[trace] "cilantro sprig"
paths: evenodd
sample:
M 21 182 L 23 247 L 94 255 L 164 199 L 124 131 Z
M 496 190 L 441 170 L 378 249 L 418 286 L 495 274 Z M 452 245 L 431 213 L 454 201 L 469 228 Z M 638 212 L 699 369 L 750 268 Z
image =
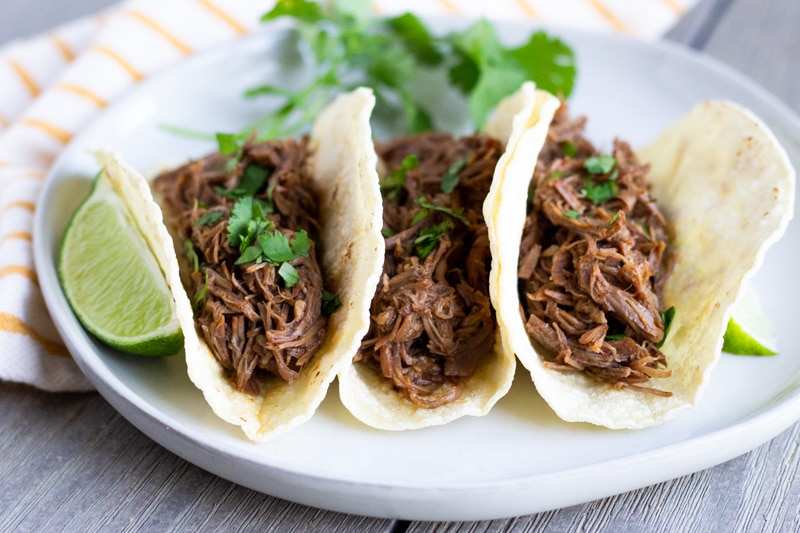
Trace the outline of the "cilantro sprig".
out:
M 613 156 L 607 155 L 599 156 L 588 158 L 584 161 L 584 168 L 590 175 L 599 176 L 610 174 L 605 180 L 595 184 L 591 176 L 586 178 L 585 184 L 585 188 L 581 190 L 581 194 L 590 200 L 594 204 L 599 205 L 617 196 L 618 192 L 618 186 L 616 182 L 618 175 L 617 161 Z
M 335 94 L 364 84 L 374 89 L 382 111 L 402 115 L 406 130 L 413 133 L 434 129 L 434 120 L 429 107 L 427 91 L 420 89 L 434 72 L 443 73 L 451 88 L 465 97 L 473 128 L 479 129 L 498 102 L 518 88 L 524 80 L 532 80 L 541 88 L 568 98 L 572 90 L 576 71 L 574 53 L 566 43 L 541 31 L 531 34 L 527 41 L 516 47 L 503 44 L 491 23 L 482 19 L 467 28 L 437 36 L 418 18 L 410 13 L 388 18 L 372 17 L 371 3 L 366 0 L 350 0 L 346 2 L 317 2 L 309 0 L 280 0 L 261 18 L 265 24 L 285 17 L 293 20 L 301 42 L 313 60 L 311 80 L 297 91 L 267 83 L 249 90 L 247 96 L 269 95 L 281 99 L 280 107 L 260 121 L 262 136 L 268 138 L 282 136 L 295 132 L 312 121 Z
M 291 239 L 275 228 L 273 222 L 267 219 L 263 202 L 248 195 L 240 198 L 233 206 L 228 222 L 227 240 L 230 245 L 239 250 L 240 255 L 235 264 L 259 263 L 266 262 L 278 268 L 278 272 L 287 287 L 293 287 L 299 280 L 298 272 L 289 262 L 302 256 L 307 257 L 310 250 L 310 240 L 305 230 L 296 231 Z

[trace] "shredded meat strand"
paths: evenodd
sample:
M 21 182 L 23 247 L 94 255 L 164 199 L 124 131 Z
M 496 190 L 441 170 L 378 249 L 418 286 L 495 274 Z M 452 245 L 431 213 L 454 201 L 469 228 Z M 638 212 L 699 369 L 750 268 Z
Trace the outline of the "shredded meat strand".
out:
M 587 158 L 602 155 L 583 135 L 585 118 L 570 119 L 566 105 L 562 103 L 550 128 L 531 183 L 531 197 L 520 250 L 519 285 L 527 331 L 532 340 L 551 355 L 545 366 L 555 370 L 584 372 L 616 386 L 668 397 L 671 393 L 642 385 L 652 378 L 669 376 L 664 355 L 657 346 L 664 337 L 662 287 L 671 270 L 672 256 L 667 251 L 670 228 L 648 192 L 646 181 L 648 166 L 640 164 L 628 143 L 616 140 L 611 154 L 616 160 L 615 169 L 605 174 L 591 174 L 584 166 Z M 616 185 L 616 195 L 596 204 L 585 194 L 588 187 L 601 185 L 611 179 Z
M 260 378 L 272 374 L 290 383 L 296 380 L 302 368 L 318 350 L 325 334 L 327 320 L 322 313 L 323 278 L 316 256 L 313 239 L 308 257 L 299 257 L 289 262 L 299 274 L 299 282 L 288 289 L 278 274 L 277 267 L 266 262 L 237 265 L 240 253 L 228 243 L 228 223 L 235 200 L 219 192 L 236 188 L 251 164 L 269 172 L 268 180 L 253 197 L 274 203 L 274 212 L 267 217 L 289 240 L 301 228 L 311 236 L 318 234 L 317 201 L 313 193 L 313 182 L 306 168 L 309 151 L 307 139 L 245 143 L 241 157 L 231 170 L 229 159 L 217 153 L 158 176 L 153 184 L 164 200 L 167 222 L 184 242 L 188 241 L 199 258 L 199 269 L 191 273 L 189 292 L 196 303 L 196 321 L 208 345 L 238 390 L 255 394 L 261 391 Z M 200 224 L 201 218 L 213 212 L 222 213 L 216 221 Z
M 402 160 L 412 154 L 419 158 L 419 167 L 407 171 L 404 185 L 397 198 L 384 197 L 384 228 L 387 235 L 383 274 L 371 307 L 371 326 L 355 359 L 371 365 L 394 385 L 413 404 L 426 408 L 434 408 L 454 401 L 464 392 L 466 379 L 474 374 L 482 356 L 492 351 L 495 338 L 495 321 L 488 294 L 488 276 L 490 264 L 488 233 L 482 213 L 482 205 L 490 186 L 495 166 L 502 152 L 500 142 L 485 136 L 469 136 L 457 139 L 447 134 L 431 133 L 398 139 L 376 147 L 388 173 L 401 167 Z M 427 257 L 420 257 L 414 243 L 426 229 L 448 221 L 452 224 Z M 465 163 L 458 174 L 458 184 L 451 194 L 442 192 L 442 178 L 454 164 L 463 159 Z M 469 221 L 468 225 L 445 213 L 432 209 L 423 217 L 418 216 L 423 208 L 416 202 L 422 198 L 438 207 L 460 211 Z

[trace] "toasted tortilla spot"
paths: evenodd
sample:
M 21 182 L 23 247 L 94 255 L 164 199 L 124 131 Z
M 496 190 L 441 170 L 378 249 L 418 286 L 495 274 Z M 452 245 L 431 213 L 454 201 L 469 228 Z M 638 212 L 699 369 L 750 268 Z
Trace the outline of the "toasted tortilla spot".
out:
M 647 385 L 673 393 L 669 398 L 616 388 L 577 372 L 554 371 L 543 367 L 544 356 L 536 352 L 528 339 L 519 307 L 516 273 L 501 272 L 497 290 L 499 319 L 522 364 L 530 371 L 538 392 L 564 421 L 587 422 L 615 429 L 646 427 L 665 422 L 698 402 L 719 357 L 730 309 L 743 286 L 760 266 L 767 249 L 783 235 L 794 210 L 795 172 L 785 152 L 768 128 L 750 112 L 727 101 L 711 101 L 699 105 L 667 128 L 653 142 L 638 152 L 640 159 L 651 164 L 650 182 L 652 195 L 675 228 L 676 265 L 664 288 L 664 307 L 674 306 L 677 310 L 670 334 L 662 348 L 672 376 L 654 379 Z M 533 151 L 520 151 L 521 162 L 516 171 L 508 174 L 500 187 L 508 192 L 509 201 L 495 204 L 495 222 L 497 230 L 510 245 L 499 248 L 500 265 L 515 271 L 519 253 L 518 247 L 524 222 L 526 192 L 540 147 L 529 144 Z M 548 120 L 534 127 L 528 134 L 546 136 Z
M 310 164 L 321 201 L 321 242 L 324 253 L 321 263 L 343 305 L 330 316 L 326 336 L 320 349 L 293 384 L 289 384 L 276 377 L 267 377 L 260 385 L 261 393 L 257 396 L 237 391 L 196 329 L 191 303 L 181 283 L 178 262 L 159 207 L 153 199 L 145 179 L 113 154 L 102 153 L 100 159 L 130 192 L 126 195 L 134 205 L 132 211 L 141 215 L 145 235 L 154 235 L 152 244 L 172 288 L 185 338 L 185 354 L 190 379 L 202 392 L 215 414 L 230 423 L 240 426 L 249 439 L 260 442 L 276 437 L 310 418 L 325 397 L 328 387 L 340 369 L 351 361 L 369 324 L 369 305 L 377 285 L 382 266 L 382 255 L 374 252 L 383 247 L 381 202 L 376 169 L 377 158 L 372 143 L 369 119 L 375 102 L 372 90 L 361 88 L 339 97 L 324 110 L 315 123 L 311 134 L 312 160 Z M 336 202 L 331 201 L 334 191 L 340 187 L 350 192 Z M 362 260 L 356 262 L 343 260 L 348 249 Z

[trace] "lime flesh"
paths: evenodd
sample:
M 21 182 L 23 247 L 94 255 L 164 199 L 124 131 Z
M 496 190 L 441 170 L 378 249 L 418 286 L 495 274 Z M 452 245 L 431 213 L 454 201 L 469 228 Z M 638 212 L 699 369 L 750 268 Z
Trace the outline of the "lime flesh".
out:
M 126 206 L 104 174 L 99 173 L 91 193 L 74 213 L 63 236 L 58 267 L 62 289 L 75 314 L 84 327 L 102 341 L 120 351 L 143 355 L 170 355 L 179 352 L 183 346 L 183 338 L 176 315 L 174 302 L 164 277 L 146 242 L 133 221 Z

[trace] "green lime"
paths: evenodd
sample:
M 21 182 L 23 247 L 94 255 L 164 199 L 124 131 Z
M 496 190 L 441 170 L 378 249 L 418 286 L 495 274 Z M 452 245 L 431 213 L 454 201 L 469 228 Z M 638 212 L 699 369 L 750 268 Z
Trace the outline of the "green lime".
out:
M 723 351 L 733 354 L 742 355 L 773 355 L 777 353 L 774 348 L 775 344 L 769 324 L 760 306 L 756 292 L 751 286 L 746 285 L 733 307 L 724 338 Z
M 73 214 L 62 239 L 58 268 L 62 289 L 76 316 L 86 329 L 107 344 L 121 351 L 143 355 L 169 355 L 177 353 L 183 346 L 183 337 L 178 321 L 172 296 L 156 260 L 133 220 L 126 205 L 102 171 L 96 179 L 91 192 Z

